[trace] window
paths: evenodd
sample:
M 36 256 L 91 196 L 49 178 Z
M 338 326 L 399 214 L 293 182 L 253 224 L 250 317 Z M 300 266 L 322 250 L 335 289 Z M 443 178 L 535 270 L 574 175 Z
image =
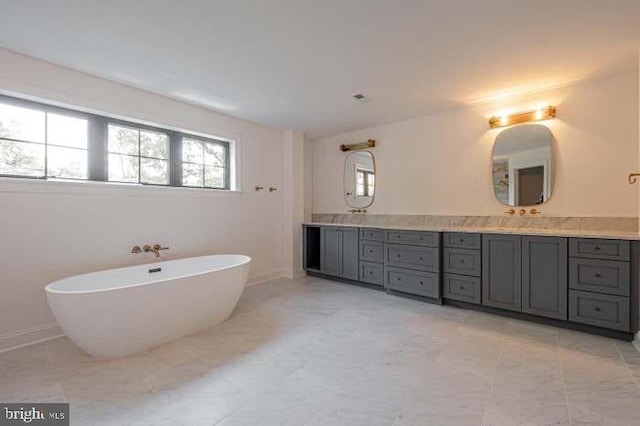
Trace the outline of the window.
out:
M 169 139 L 167 134 L 143 129 L 113 124 L 108 124 L 108 181 L 169 185 Z
M 231 186 L 231 142 L 136 123 L 0 95 L 0 176 L 43 179 L 54 178 L 172 186 L 183 186 L 229 190 Z
M 50 177 L 70 179 L 88 179 L 88 120 L 43 109 L 28 108 L 7 103 L 0 103 L 0 175 L 33 177 L 42 178 Z
M 204 140 L 192 138 L 183 138 L 182 145 L 182 178 L 183 186 L 202 187 L 221 189 L 228 189 L 229 185 L 228 180 L 228 144 L 221 141 Z
M 356 169 L 356 196 L 374 196 L 375 180 L 375 173 L 371 171 L 363 169 Z

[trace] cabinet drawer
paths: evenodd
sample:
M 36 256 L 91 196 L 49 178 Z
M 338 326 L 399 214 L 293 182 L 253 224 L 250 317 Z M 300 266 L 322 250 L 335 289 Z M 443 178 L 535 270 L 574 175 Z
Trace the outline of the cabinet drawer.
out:
M 422 272 L 390 267 L 384 267 L 385 287 L 389 289 L 395 290 L 406 293 L 418 295 L 426 297 L 437 298 L 440 296 L 439 279 L 439 273 Z
M 384 239 L 384 233 L 382 229 L 372 228 L 361 228 L 360 231 L 360 238 L 364 240 L 381 241 L 385 240 Z
M 481 249 L 481 234 L 465 233 L 443 233 L 443 246 L 452 248 Z
M 360 262 L 360 271 L 359 275 L 360 281 L 367 283 L 374 284 L 382 286 L 384 283 L 384 272 L 383 265 L 376 263 L 364 262 Z
M 626 262 L 589 259 L 570 258 L 570 288 L 579 290 L 583 290 L 616 295 L 629 296 L 630 286 L 630 265 Z
M 443 297 L 447 298 L 471 303 L 480 304 L 481 302 L 481 279 L 477 277 L 463 276 L 458 275 L 444 274 L 443 277 Z
M 630 241 L 599 239 L 582 239 L 572 238 L 570 241 L 570 256 L 588 258 L 592 258 L 616 260 L 627 261 L 630 259 Z
M 444 272 L 458 274 L 474 276 L 479 277 L 481 270 L 481 260 L 480 251 L 475 250 L 471 250 L 451 248 L 443 248 L 443 259 L 442 263 Z
M 570 300 L 569 307 L 569 321 L 619 330 L 626 331 L 630 331 L 629 298 L 624 297 L 600 294 L 574 290 L 570 290 L 569 295 Z
M 360 260 L 362 261 L 377 262 L 382 263 L 384 258 L 384 243 L 379 241 L 363 240 L 360 243 Z
M 439 263 L 440 252 L 439 248 L 429 247 L 422 247 L 402 245 L 392 244 L 385 244 L 385 254 L 384 261 L 385 265 L 436 272 L 439 272 Z
M 439 233 L 435 232 L 411 231 L 407 231 L 385 230 L 385 241 L 389 243 L 394 243 L 414 245 L 439 247 Z

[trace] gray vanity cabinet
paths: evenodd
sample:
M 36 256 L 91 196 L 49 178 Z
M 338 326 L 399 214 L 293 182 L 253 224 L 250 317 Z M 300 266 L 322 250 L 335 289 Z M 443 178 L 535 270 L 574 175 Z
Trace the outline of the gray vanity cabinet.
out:
M 359 259 L 358 255 L 359 251 L 359 228 L 341 228 L 342 238 L 341 245 L 342 249 L 341 262 L 341 277 L 354 280 L 358 280 L 359 276 Z
M 521 308 L 522 265 L 521 246 L 522 237 L 517 235 L 504 235 L 484 234 L 482 238 L 483 263 L 482 268 L 482 305 L 497 308 L 520 312 Z
M 483 272 L 482 305 L 556 319 L 567 320 L 567 293 L 568 285 L 567 270 L 568 244 L 566 238 L 556 237 L 542 237 L 511 235 L 483 235 Z
M 569 275 L 569 320 L 573 322 L 634 333 L 637 328 L 637 265 L 637 255 L 631 255 L 638 248 L 633 249 L 629 241 L 599 239 L 590 239 L 572 238 L 570 242 Z
M 443 234 L 442 265 L 444 273 L 443 276 L 443 296 L 448 299 L 481 305 L 481 235 L 472 233 L 455 233 L 447 232 Z
M 358 250 L 359 250 L 358 235 L 358 228 L 340 227 L 322 227 L 321 236 L 321 271 L 323 274 L 345 278 L 354 280 L 358 279 L 359 273 Z
M 440 246 L 441 234 L 436 232 L 393 230 L 385 230 L 384 253 L 384 287 L 386 291 L 415 295 L 441 301 Z
M 340 274 L 341 252 L 341 239 L 340 228 L 335 227 L 325 227 L 321 229 L 322 234 L 321 243 L 321 248 L 322 252 L 321 257 L 321 272 L 328 275 L 339 276 Z
M 557 237 L 544 237 L 522 236 L 522 312 L 544 317 L 563 320 L 567 320 L 567 295 L 568 291 L 567 252 L 567 238 Z
M 384 286 L 384 270 L 383 266 L 384 252 L 384 230 L 375 228 L 360 228 L 360 273 L 359 277 L 360 281 L 371 285 Z
M 422 300 L 459 306 L 628 340 L 633 338 L 639 327 L 640 305 L 640 242 L 626 240 L 463 232 L 445 232 L 397 230 L 324 224 L 305 224 L 303 231 L 303 265 L 308 274 L 380 288 L 391 294 L 419 296 Z

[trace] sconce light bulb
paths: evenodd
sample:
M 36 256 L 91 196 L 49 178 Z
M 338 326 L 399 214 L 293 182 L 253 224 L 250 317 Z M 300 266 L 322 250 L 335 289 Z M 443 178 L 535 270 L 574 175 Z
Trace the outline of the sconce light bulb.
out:
M 535 115 L 535 119 L 537 120 L 541 120 L 543 117 L 543 113 L 542 109 L 537 109 Z
M 508 124 L 509 120 L 507 115 L 503 115 L 502 117 L 501 115 L 500 121 L 503 126 L 506 126 Z

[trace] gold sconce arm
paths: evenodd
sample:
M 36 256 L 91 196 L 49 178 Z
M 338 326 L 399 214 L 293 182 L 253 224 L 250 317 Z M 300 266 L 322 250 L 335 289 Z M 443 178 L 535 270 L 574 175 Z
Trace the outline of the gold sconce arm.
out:
M 629 184 L 633 184 L 637 182 L 637 178 L 640 177 L 640 173 L 630 173 L 628 176 L 628 182 Z

